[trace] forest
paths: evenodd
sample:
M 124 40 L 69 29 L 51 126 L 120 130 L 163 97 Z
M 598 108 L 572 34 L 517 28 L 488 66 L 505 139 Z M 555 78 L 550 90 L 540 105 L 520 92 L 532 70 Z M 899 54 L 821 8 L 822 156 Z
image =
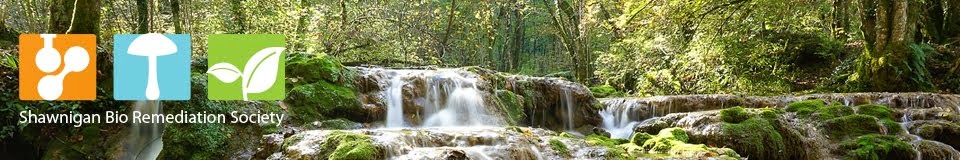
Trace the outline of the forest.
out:
M 104 124 L 73 128 L 66 124 L 17 124 L 18 112 L 26 110 L 45 113 L 102 113 L 109 110 L 132 111 L 147 103 L 112 100 L 113 34 L 191 34 L 191 100 L 162 102 L 162 112 L 207 111 L 283 112 L 292 118 L 278 127 L 273 124 L 168 124 L 153 136 L 163 136 L 159 159 L 652 159 L 662 158 L 781 159 L 960 159 L 960 33 L 960 0 L 486 0 L 474 1 L 452 0 L 130 0 L 0 0 L 0 135 L 0 154 L 26 159 L 142 159 L 122 137 L 139 134 L 131 126 Z M 286 37 L 286 99 L 279 101 L 207 101 L 207 36 L 216 34 L 280 34 Z M 97 101 L 24 101 L 17 99 L 20 35 L 43 33 L 97 35 Z M 479 129 L 458 130 L 465 126 L 486 126 Z M 406 140 L 388 141 L 392 137 Z

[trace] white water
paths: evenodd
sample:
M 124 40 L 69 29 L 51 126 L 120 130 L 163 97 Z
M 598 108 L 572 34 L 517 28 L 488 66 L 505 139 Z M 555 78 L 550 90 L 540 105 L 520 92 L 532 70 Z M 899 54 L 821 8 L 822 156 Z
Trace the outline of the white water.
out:
M 611 138 L 629 138 L 634 132 L 635 126 L 640 122 L 633 120 L 631 120 L 629 116 L 629 109 L 618 109 L 614 107 L 608 106 L 608 108 L 604 109 L 599 112 L 603 121 L 602 128 L 611 134 Z
M 568 89 L 564 89 L 564 98 L 563 104 L 565 105 L 566 111 L 566 122 L 565 127 L 566 125 L 566 130 L 570 131 L 574 129 L 574 125 L 573 121 L 575 101 L 574 100 Z
M 485 103 L 481 91 L 477 88 L 478 76 L 468 72 L 464 72 L 456 69 L 441 69 L 439 70 L 381 70 L 392 76 L 384 91 L 384 97 L 387 107 L 387 114 L 385 122 L 387 128 L 420 127 L 442 127 L 465 126 L 499 126 L 503 122 L 500 118 L 492 115 Z M 411 123 L 406 119 L 411 115 L 404 115 L 404 98 L 411 98 L 417 105 L 422 105 L 421 109 L 415 117 L 422 117 L 420 124 Z M 421 82 L 423 93 L 413 94 L 423 97 L 404 97 L 404 85 L 419 86 Z
M 130 132 L 124 144 L 125 151 L 122 159 L 147 160 L 152 160 L 157 158 L 163 147 L 162 138 L 164 127 L 162 123 L 143 124 L 139 123 L 132 123 L 131 125 Z M 144 114 L 158 114 L 162 113 L 162 107 L 159 101 L 136 101 L 132 107 L 134 111 L 138 111 Z
M 402 87 L 404 83 L 401 79 L 401 76 L 397 75 L 390 79 L 388 86 L 389 85 L 385 92 L 385 99 L 387 107 L 386 126 L 389 127 L 406 127 L 403 117 L 403 110 Z

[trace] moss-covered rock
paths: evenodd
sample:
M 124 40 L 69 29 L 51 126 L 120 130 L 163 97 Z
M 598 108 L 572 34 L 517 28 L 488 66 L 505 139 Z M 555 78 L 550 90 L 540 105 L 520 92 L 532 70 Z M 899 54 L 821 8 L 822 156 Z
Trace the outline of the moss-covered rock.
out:
M 164 144 L 164 149 L 160 156 L 161 158 L 170 159 L 216 159 L 224 156 L 226 150 L 223 146 L 227 145 L 230 138 L 230 134 L 234 134 L 234 128 L 218 123 L 203 123 L 201 124 L 173 124 L 167 125 L 163 136 Z
M 316 158 L 325 159 L 355 160 L 360 159 L 380 159 L 385 158 L 385 153 L 383 149 L 373 143 L 373 140 L 369 136 L 356 133 L 338 131 L 334 131 L 326 135 L 324 140 L 319 143 L 319 150 Z
M 549 142 L 552 149 L 560 153 L 560 154 L 567 155 L 569 154 L 569 151 L 566 145 L 566 144 L 555 138 L 554 139 L 550 139 Z
M 861 114 L 873 116 L 877 118 L 884 119 L 892 119 L 892 115 L 893 111 L 886 106 L 877 104 L 867 104 L 863 105 L 855 106 L 854 108 L 857 114 Z
M 658 137 L 677 140 L 681 142 L 686 142 L 690 139 L 686 133 L 682 128 L 675 127 L 673 128 L 667 128 L 660 131 L 657 135 L 657 137 Z
M 334 119 L 326 120 L 315 123 L 315 129 L 327 129 L 340 130 L 344 130 L 357 129 L 362 127 L 363 125 L 360 123 L 355 122 L 348 120 L 340 118 L 336 118 L 338 119 Z M 306 129 L 310 129 L 312 128 L 308 128 Z
M 915 159 L 915 152 L 911 145 L 898 139 L 894 136 L 873 134 L 858 136 L 857 138 L 844 141 L 840 144 L 840 148 L 847 151 L 846 152 L 843 159 Z
M 649 134 L 642 132 L 638 132 L 631 136 L 630 142 L 638 146 L 643 145 L 644 142 L 652 138 L 653 138 L 653 136 Z
M 879 120 L 875 117 L 866 115 L 856 114 L 857 115 L 852 115 L 840 117 L 835 118 L 824 121 L 823 124 L 826 134 L 832 139 L 846 139 L 863 135 L 870 134 L 882 134 L 885 128 Z
M 758 109 L 760 110 L 759 115 L 762 118 L 770 120 L 777 120 L 783 116 L 781 115 L 785 112 L 783 110 L 774 108 L 761 108 L 763 109 Z
M 786 111 L 791 112 L 797 112 L 798 115 L 807 115 L 812 113 L 818 110 L 818 109 L 826 106 L 826 104 L 823 100 L 819 99 L 813 99 L 811 100 L 806 100 L 794 102 L 787 105 L 786 110 Z
M 951 123 L 947 121 L 919 121 L 911 128 L 911 132 L 925 139 L 938 141 L 949 145 L 955 148 L 960 148 L 960 128 L 960 124 L 955 123 Z
M 787 146 L 783 137 L 775 128 L 771 122 L 765 119 L 757 117 L 753 117 L 738 123 L 733 123 L 723 122 L 721 125 L 721 135 L 727 141 L 722 143 L 746 157 L 761 159 L 786 159 Z
M 735 107 L 724 109 L 720 111 L 719 115 L 722 121 L 730 123 L 739 123 L 751 117 L 751 114 L 746 111 L 743 107 L 739 106 Z
M 589 89 L 592 93 L 594 97 L 601 98 L 612 97 L 621 96 L 625 95 L 625 94 L 616 90 L 613 86 L 608 85 L 604 84 L 606 85 L 601 85 L 590 87 L 589 88 Z
M 349 87 L 321 81 L 316 83 L 306 84 L 294 87 L 291 91 L 286 101 L 290 106 L 289 108 L 292 121 L 303 123 L 326 119 L 339 118 L 345 118 L 354 121 L 365 121 L 368 117 L 367 110 L 363 108 L 355 92 Z
M 845 106 L 841 105 L 829 105 L 831 106 L 826 106 L 821 108 L 817 110 L 816 115 L 816 117 L 820 119 L 821 120 L 825 120 L 834 118 L 844 116 L 850 115 L 854 113 L 854 110 L 850 107 Z
M 354 74 L 350 70 L 346 68 L 337 60 L 333 57 L 322 54 L 291 54 L 290 59 L 286 63 L 285 72 L 289 77 L 298 79 L 297 82 L 310 83 L 325 81 L 333 83 L 342 83 L 350 81 L 350 74 Z
M 501 108 L 505 113 L 505 117 L 506 117 L 510 124 L 521 124 L 526 117 L 526 115 L 524 112 L 523 104 L 523 99 L 514 93 L 510 91 L 504 90 L 496 90 L 495 93 L 500 102 Z

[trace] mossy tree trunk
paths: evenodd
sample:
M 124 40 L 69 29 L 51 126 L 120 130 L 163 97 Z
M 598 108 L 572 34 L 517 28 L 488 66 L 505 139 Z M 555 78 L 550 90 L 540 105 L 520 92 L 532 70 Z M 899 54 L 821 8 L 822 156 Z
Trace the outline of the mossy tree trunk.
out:
M 55 0 L 50 3 L 50 11 L 49 28 L 48 33 L 59 33 L 82 34 L 99 34 L 100 10 L 100 0 Z
M 927 72 L 925 67 L 917 68 L 911 63 L 923 63 L 922 61 L 918 62 L 910 48 L 913 43 L 914 35 L 919 17 L 917 12 L 921 3 L 915 0 L 860 0 L 859 16 L 862 23 L 861 29 L 865 40 L 865 51 L 860 57 L 856 73 L 849 79 L 861 85 L 856 90 L 871 91 L 915 91 L 929 89 L 926 77 L 916 76 L 914 72 Z
M 139 33 L 144 34 L 149 32 L 149 8 L 148 1 L 146 0 L 138 0 L 136 1 L 137 9 L 137 25 L 138 23 L 137 33 Z

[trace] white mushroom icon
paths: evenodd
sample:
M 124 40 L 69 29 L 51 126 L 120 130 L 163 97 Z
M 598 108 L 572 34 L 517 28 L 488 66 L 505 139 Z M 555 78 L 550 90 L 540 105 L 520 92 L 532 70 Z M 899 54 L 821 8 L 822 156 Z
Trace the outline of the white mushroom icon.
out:
M 148 58 L 148 82 L 145 91 L 145 95 L 148 100 L 155 100 L 159 98 L 160 92 L 157 80 L 157 57 L 173 54 L 177 52 L 177 47 L 172 40 L 161 34 L 152 33 L 139 36 L 132 41 L 127 51 L 130 55 L 145 56 Z

